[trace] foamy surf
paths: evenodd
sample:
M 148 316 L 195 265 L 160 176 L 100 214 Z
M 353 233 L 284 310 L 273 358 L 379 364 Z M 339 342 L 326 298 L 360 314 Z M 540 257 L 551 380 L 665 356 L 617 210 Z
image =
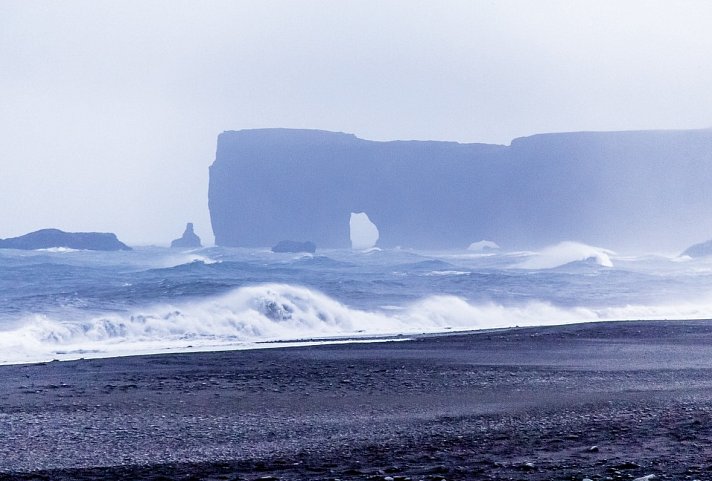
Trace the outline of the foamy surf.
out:
M 614 267 L 610 257 L 615 254 L 613 251 L 599 247 L 592 246 L 578 242 L 566 241 L 552 246 L 550 246 L 533 255 L 514 267 L 525 269 L 550 269 L 562 266 L 570 263 L 590 260 L 603 267 Z
M 73 359 L 85 357 L 108 357 L 151 353 L 250 348 L 278 341 L 319 340 L 323 342 L 342 342 L 344 338 L 380 337 L 525 326 L 538 326 L 609 320 L 664 319 L 704 319 L 712 317 L 712 302 L 688 303 L 679 305 L 605 307 L 600 309 L 580 307 L 559 307 L 543 301 L 532 301 L 510 306 L 494 303 L 474 303 L 458 297 L 445 295 L 430 296 L 397 309 L 365 310 L 352 308 L 322 293 L 305 287 L 285 284 L 263 284 L 239 288 L 221 296 L 171 305 L 165 304 L 152 306 L 123 315 L 115 314 L 79 319 L 60 319 L 38 315 L 26 317 L 19 328 L 3 331 L 0 337 L 0 364 Z

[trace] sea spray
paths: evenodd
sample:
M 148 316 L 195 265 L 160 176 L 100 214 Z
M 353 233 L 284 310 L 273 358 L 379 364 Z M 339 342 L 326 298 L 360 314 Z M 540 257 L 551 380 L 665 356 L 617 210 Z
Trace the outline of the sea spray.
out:
M 610 320 L 712 318 L 712 264 L 703 258 L 683 261 L 663 256 L 622 256 L 587 246 L 565 244 L 539 253 L 499 252 L 484 257 L 470 252 L 423 253 L 403 249 L 366 252 L 333 249 L 305 258 L 273 254 L 267 249 L 234 249 L 212 248 L 184 251 L 143 247 L 127 253 L 100 254 L 89 252 L 0 252 L 0 362 L 23 362 L 189 350 L 248 348 L 276 341 L 315 339 L 331 342 L 341 339 Z M 519 267 L 528 259 L 542 259 L 542 252 L 557 262 L 536 269 Z M 569 262 L 573 253 L 577 259 L 593 254 L 593 262 Z M 596 254 L 607 255 L 613 267 L 603 266 L 605 258 Z
M 281 284 L 260 284 L 236 289 L 224 295 L 195 302 L 150 306 L 126 315 L 115 314 L 83 319 L 53 319 L 46 316 L 31 316 L 25 319 L 22 327 L 2 332 L 0 339 L 0 362 L 5 363 L 77 358 L 89 356 L 107 356 L 204 348 L 244 348 L 256 343 L 313 339 L 336 340 L 351 336 L 383 336 L 524 326 L 562 324 L 603 320 L 691 318 L 697 319 L 712 317 L 712 303 L 651 306 L 630 306 L 596 309 L 582 307 L 564 308 L 541 301 L 530 301 L 520 305 L 506 306 L 490 302 L 479 304 L 454 296 L 431 296 L 401 308 L 369 311 L 351 308 L 319 292 L 300 286 Z

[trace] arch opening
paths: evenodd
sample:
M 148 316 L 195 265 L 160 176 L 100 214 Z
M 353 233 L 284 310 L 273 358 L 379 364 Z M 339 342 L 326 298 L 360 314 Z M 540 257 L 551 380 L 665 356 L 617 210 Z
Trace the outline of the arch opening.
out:
M 352 249 L 359 250 L 369 249 L 375 246 L 379 238 L 379 232 L 377 227 L 369 218 L 365 212 L 358 213 L 351 213 L 349 224 L 350 230 L 350 237 Z

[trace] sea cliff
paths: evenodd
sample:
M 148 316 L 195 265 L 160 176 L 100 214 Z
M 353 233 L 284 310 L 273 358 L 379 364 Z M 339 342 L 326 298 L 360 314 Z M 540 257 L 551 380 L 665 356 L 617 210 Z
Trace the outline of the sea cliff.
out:
M 378 228 L 380 247 L 464 248 L 478 239 L 489 239 L 506 248 L 532 248 L 568 239 L 619 249 L 677 249 L 706 238 L 712 233 L 712 194 L 708 187 L 712 181 L 712 130 L 603 132 L 544 134 L 516 139 L 509 146 L 427 141 L 373 142 L 349 134 L 312 130 L 264 129 L 223 132 L 219 137 L 215 161 L 210 168 L 209 205 L 216 244 L 226 246 L 270 246 L 284 239 L 309 239 L 324 247 L 349 247 L 349 214 L 365 211 Z

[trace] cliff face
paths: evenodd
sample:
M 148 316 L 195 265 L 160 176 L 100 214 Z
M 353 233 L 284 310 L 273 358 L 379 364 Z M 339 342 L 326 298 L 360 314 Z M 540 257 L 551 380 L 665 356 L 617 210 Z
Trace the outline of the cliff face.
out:
M 210 170 L 209 206 L 216 244 L 226 246 L 270 246 L 283 239 L 307 238 L 324 247 L 349 247 L 349 214 L 365 211 L 380 231 L 380 247 L 464 248 L 477 239 L 490 239 L 505 247 L 533 247 L 569 239 L 615 248 L 676 249 L 712 234 L 712 146 L 712 130 L 544 134 L 514 140 L 510 146 L 411 141 L 374 142 L 339 133 L 281 129 L 266 129 L 222 133 L 219 137 L 216 159 Z

